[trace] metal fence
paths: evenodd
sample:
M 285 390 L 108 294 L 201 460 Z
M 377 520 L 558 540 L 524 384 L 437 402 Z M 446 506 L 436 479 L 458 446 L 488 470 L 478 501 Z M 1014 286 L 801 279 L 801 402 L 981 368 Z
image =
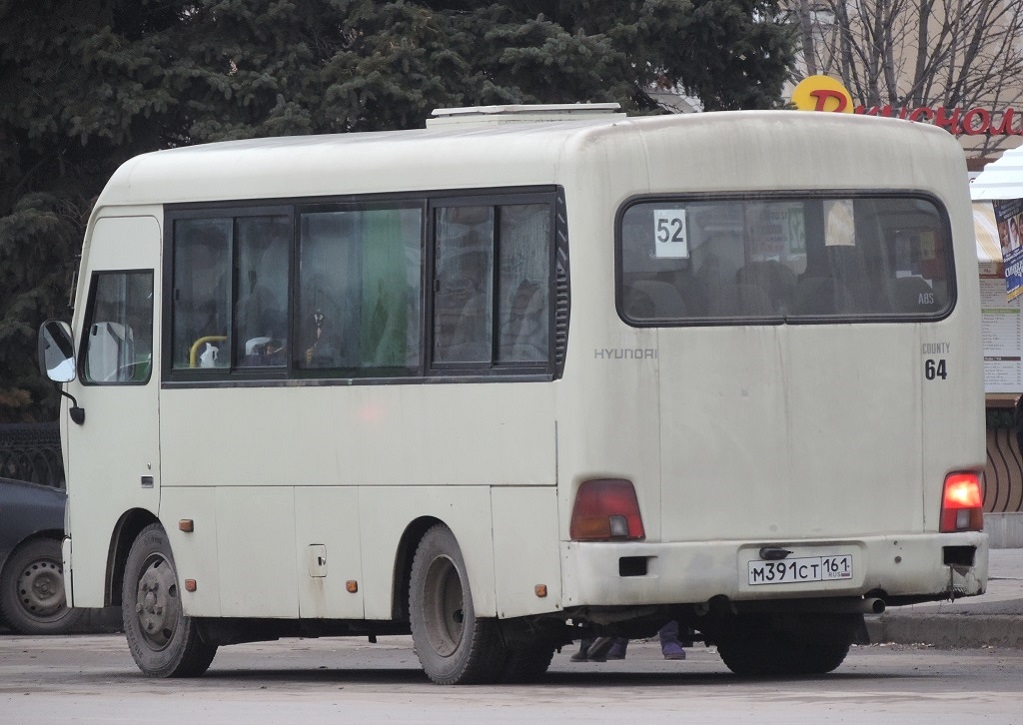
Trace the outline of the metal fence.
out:
M 984 511 L 988 513 L 1014 513 L 1023 512 L 1023 458 L 1018 441 L 1014 409 L 1010 407 L 988 407 L 986 416 L 987 438 L 987 462 L 984 475 L 985 484 Z
M 0 425 L 0 477 L 28 481 L 65 489 L 65 477 L 62 460 L 60 434 L 58 422 L 39 424 L 16 424 Z

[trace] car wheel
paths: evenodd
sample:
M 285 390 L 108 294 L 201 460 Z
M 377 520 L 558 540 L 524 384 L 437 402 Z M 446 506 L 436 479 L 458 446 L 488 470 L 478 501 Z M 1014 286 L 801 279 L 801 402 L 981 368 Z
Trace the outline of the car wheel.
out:
M 56 539 L 45 538 L 27 541 L 12 552 L 0 576 L 0 614 L 11 629 L 17 633 L 31 635 L 65 633 L 81 620 L 85 611 L 68 608 L 65 594 L 61 545 Z

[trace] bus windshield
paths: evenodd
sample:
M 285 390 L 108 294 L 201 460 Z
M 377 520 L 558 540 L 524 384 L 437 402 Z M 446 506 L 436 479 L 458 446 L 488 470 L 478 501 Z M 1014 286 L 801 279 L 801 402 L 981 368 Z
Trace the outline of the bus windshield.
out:
M 650 324 L 723 324 L 750 321 L 765 323 L 803 322 L 886 318 L 897 319 L 939 318 L 949 313 L 955 299 L 947 217 L 934 199 L 914 197 L 757 197 L 753 198 L 637 200 L 619 215 L 620 310 L 625 320 L 638 326 Z

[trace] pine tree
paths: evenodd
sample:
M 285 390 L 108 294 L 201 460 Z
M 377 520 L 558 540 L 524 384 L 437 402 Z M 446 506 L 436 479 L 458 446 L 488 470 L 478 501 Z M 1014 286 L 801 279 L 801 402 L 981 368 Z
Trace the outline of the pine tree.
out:
M 698 95 L 707 110 L 776 106 L 791 54 L 789 30 L 771 21 L 776 0 L 515 0 L 487 5 L 460 0 L 373 2 L 366 0 L 43 0 L 31 2 L 0 1 L 0 420 L 53 418 L 59 398 L 55 388 L 36 371 L 36 329 L 46 317 L 67 318 L 68 285 L 92 204 L 115 167 L 137 153 L 196 143 L 259 136 L 417 128 L 435 107 L 504 103 L 617 101 L 633 112 L 661 112 L 647 92 L 656 84 Z
M 174 99 L 163 84 L 165 31 L 177 23 L 176 14 L 163 11 L 143 12 L 139 4 L 65 0 L 48 0 L 40 3 L 0 3 L 0 235 L 0 420 L 53 418 L 58 398 L 53 385 L 38 376 L 36 361 L 36 329 L 46 317 L 68 318 L 69 282 L 91 204 L 115 166 L 138 151 L 160 147 L 164 118 Z

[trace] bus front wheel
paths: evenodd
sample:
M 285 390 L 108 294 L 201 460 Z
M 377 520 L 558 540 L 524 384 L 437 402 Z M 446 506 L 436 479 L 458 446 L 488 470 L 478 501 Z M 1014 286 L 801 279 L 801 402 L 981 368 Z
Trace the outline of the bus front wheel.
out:
M 127 559 L 122 592 L 122 610 L 123 626 L 131 654 L 140 670 L 149 677 L 195 677 L 205 672 L 216 654 L 217 646 L 204 640 L 194 619 L 184 616 L 173 559 L 166 534 L 160 525 L 155 523 L 144 528 L 133 544 Z
M 415 650 L 427 676 L 437 684 L 475 684 L 495 682 L 500 677 L 506 658 L 506 652 L 498 630 L 496 620 L 476 617 L 465 564 L 455 537 L 446 526 L 438 524 L 428 530 L 418 545 L 412 565 L 409 600 L 411 629 Z

